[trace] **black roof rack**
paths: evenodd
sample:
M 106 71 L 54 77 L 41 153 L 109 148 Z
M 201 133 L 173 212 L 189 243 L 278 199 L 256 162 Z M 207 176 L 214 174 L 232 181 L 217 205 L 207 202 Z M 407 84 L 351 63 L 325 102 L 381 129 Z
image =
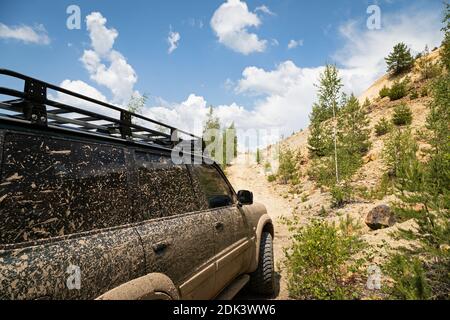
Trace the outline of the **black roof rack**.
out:
M 7 69 L 0 69 L 0 74 L 24 81 L 24 90 L 20 91 L 9 88 L 0 87 L 0 95 L 10 96 L 15 99 L 0 102 L 0 119 L 16 120 L 38 126 L 63 128 L 111 138 L 124 140 L 152 146 L 158 146 L 172 149 L 177 145 L 183 142 L 189 143 L 192 153 L 199 151 L 203 152 L 204 148 L 201 138 L 190 133 L 138 114 L 130 112 L 121 108 L 45 82 Z M 48 99 L 47 94 L 48 89 L 79 99 L 84 104 L 101 108 L 112 115 L 105 115 L 97 112 Z M 185 135 L 186 139 L 180 137 Z

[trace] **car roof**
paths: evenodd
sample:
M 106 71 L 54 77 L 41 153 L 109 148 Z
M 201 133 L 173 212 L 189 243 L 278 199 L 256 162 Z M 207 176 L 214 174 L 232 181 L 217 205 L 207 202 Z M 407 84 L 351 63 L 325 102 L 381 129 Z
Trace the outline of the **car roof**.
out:
M 0 69 L 0 76 L 10 77 L 24 81 L 23 90 L 17 90 L 0 86 L 0 94 L 13 98 L 0 102 L 0 120 L 4 123 L 10 123 L 23 128 L 27 127 L 46 131 L 63 132 L 64 134 L 81 136 L 113 142 L 118 142 L 128 145 L 162 151 L 171 151 L 175 148 L 183 148 L 184 154 L 210 159 L 204 153 L 205 147 L 201 138 L 193 134 L 144 116 L 119 107 L 45 82 L 7 69 Z M 59 94 L 69 96 L 72 101 L 77 101 L 77 105 L 59 102 L 47 97 L 48 89 L 55 91 Z M 103 114 L 92 110 L 102 109 Z

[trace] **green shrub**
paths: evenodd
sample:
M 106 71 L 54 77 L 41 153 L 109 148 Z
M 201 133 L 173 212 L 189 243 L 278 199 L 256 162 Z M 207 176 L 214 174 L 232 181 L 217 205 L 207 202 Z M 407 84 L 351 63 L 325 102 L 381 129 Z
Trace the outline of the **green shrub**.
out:
M 408 167 L 410 163 L 417 161 L 416 154 L 418 147 L 409 129 L 404 130 L 396 129 L 389 136 L 384 145 L 383 154 L 383 161 L 388 171 L 387 173 L 390 178 L 401 178 L 405 171 L 404 167 Z
M 366 97 L 366 98 L 362 106 L 362 108 L 365 113 L 369 112 L 369 111 L 371 108 L 371 103 L 370 99 Z
M 394 108 L 394 113 L 392 117 L 392 123 L 398 126 L 409 125 L 412 123 L 412 114 L 411 110 L 405 103 L 398 105 Z
M 305 194 L 301 196 L 301 202 L 305 202 L 309 200 L 308 196 L 309 195 Z
M 316 182 L 318 186 L 325 186 L 331 188 L 336 184 L 336 175 L 334 155 L 325 158 L 313 160 L 308 172 L 310 179 Z M 341 181 L 350 179 L 356 171 L 360 168 L 363 163 L 362 158 L 359 154 L 354 154 L 343 148 L 338 150 L 338 167 L 339 177 Z
M 421 90 L 421 97 L 427 97 L 428 95 L 428 90 L 427 86 L 423 86 Z
M 406 79 L 402 81 L 395 81 L 389 91 L 388 95 L 391 101 L 392 101 L 398 100 L 406 96 L 408 92 L 408 82 L 410 82 Z
M 291 297 L 297 299 L 311 299 L 315 300 L 326 299 L 355 299 L 360 297 L 360 292 L 356 284 L 355 274 L 360 270 L 363 263 L 362 259 L 353 259 L 354 255 L 364 248 L 364 243 L 360 238 L 358 232 L 360 227 L 347 218 L 347 222 L 342 221 L 338 227 L 324 221 L 315 220 L 307 226 L 298 228 L 292 228 L 293 234 L 291 247 L 285 250 L 285 259 L 284 264 L 287 271 L 288 290 Z
M 326 156 L 332 145 L 331 133 L 326 121 L 334 117 L 340 106 L 339 98 L 342 94 L 342 80 L 339 76 L 339 69 L 334 65 L 327 64 L 325 68 L 324 72 L 320 74 L 319 81 L 317 85 L 317 103 L 313 104 L 310 116 L 310 133 L 308 137 L 308 147 L 311 158 Z
M 395 181 L 395 179 L 388 174 L 383 174 L 380 181 L 379 182 L 375 187 L 370 190 L 367 196 L 367 199 L 374 200 L 372 199 L 382 200 L 386 195 L 390 195 L 394 193 Z
M 399 229 L 395 234 L 396 238 L 411 241 L 412 247 L 407 245 L 397 248 L 397 253 L 402 255 L 398 264 L 404 268 L 399 268 L 397 279 L 394 272 L 395 287 L 403 288 L 407 286 L 406 294 L 401 292 L 405 297 L 409 295 L 413 298 L 450 299 L 450 184 L 450 145 L 447 140 L 450 135 L 450 90 L 450 74 L 446 74 L 437 78 L 430 86 L 431 100 L 428 106 L 429 110 L 426 121 L 426 131 L 423 137 L 428 148 L 421 150 L 422 156 L 420 162 L 416 156 L 417 146 L 407 149 L 400 153 L 405 155 L 399 168 L 395 187 L 398 200 L 392 206 L 395 215 L 401 219 L 414 219 L 415 225 L 414 230 L 407 230 Z M 404 140 L 399 143 L 402 147 L 412 143 L 409 136 L 410 142 Z M 414 266 L 410 270 L 406 266 Z
M 444 39 L 442 42 L 441 58 L 443 66 L 445 67 L 447 71 L 450 71 L 450 3 L 446 2 L 446 7 L 444 10 L 444 28 L 442 29 L 444 32 Z
M 416 62 L 416 68 L 419 73 L 421 77 L 421 79 L 426 80 L 437 77 L 437 76 L 441 74 L 442 70 L 442 69 L 441 65 L 437 62 L 433 62 L 433 61 L 429 55 L 429 52 L 428 47 L 426 47 L 421 58 Z
M 380 91 L 379 94 L 380 98 L 384 98 L 389 96 L 390 90 L 388 87 L 384 86 Z
M 362 158 L 367 152 L 371 145 L 369 140 L 370 132 L 368 125 L 369 121 L 365 112 L 365 109 L 360 106 L 358 101 L 353 94 L 340 110 L 339 113 L 337 128 L 338 130 L 336 146 L 336 153 L 334 149 L 330 150 L 321 158 L 314 158 L 308 172 L 311 179 L 317 182 L 319 186 L 325 185 L 330 188 L 336 184 L 337 180 L 347 180 L 362 166 Z M 336 174 L 336 165 L 338 170 L 338 174 Z
M 293 151 L 287 148 L 285 149 L 280 149 L 279 154 L 279 161 L 278 176 L 285 185 L 289 182 L 296 184 L 298 181 L 296 166 L 296 157 Z
M 425 276 L 425 272 L 423 267 L 421 261 L 416 258 L 407 257 L 400 254 L 393 254 L 383 268 L 385 273 L 392 279 L 393 283 L 391 286 L 384 287 L 383 290 L 392 298 L 402 300 L 422 300 L 430 298 L 430 289 Z
M 322 217 L 326 217 L 328 214 L 325 208 L 323 207 L 325 206 L 321 206 L 321 208 L 319 212 L 319 216 Z
M 411 100 L 415 100 L 415 99 L 419 98 L 419 94 L 418 94 L 417 90 L 413 90 L 411 94 L 410 93 L 410 98 Z
M 317 159 L 312 160 L 311 165 L 308 170 L 309 178 L 313 181 L 315 181 L 318 186 L 332 186 L 335 181 L 335 169 L 333 169 L 334 161 L 330 156 L 325 158 Z
M 349 185 L 345 184 L 341 185 L 334 185 L 331 189 L 332 202 L 332 206 L 337 208 L 341 207 L 350 201 L 352 196 L 352 189 Z
M 276 175 L 270 174 L 272 175 L 268 175 L 267 178 L 268 182 L 271 182 L 269 183 L 276 181 L 277 178 Z
M 375 126 L 375 132 L 376 136 L 382 136 L 388 133 L 391 129 L 391 124 L 383 117 Z
M 370 134 L 370 129 L 368 128 L 369 120 L 366 111 L 366 107 L 362 107 L 359 103 L 356 97 L 352 94 L 348 99 L 346 104 L 341 108 L 337 126 L 338 132 L 338 146 L 341 149 L 345 149 L 345 153 L 349 153 L 357 157 L 365 155 L 368 151 L 371 145 L 369 140 Z
M 293 175 L 290 181 L 291 184 L 295 186 L 296 185 L 300 184 L 300 179 L 298 174 L 297 173 Z

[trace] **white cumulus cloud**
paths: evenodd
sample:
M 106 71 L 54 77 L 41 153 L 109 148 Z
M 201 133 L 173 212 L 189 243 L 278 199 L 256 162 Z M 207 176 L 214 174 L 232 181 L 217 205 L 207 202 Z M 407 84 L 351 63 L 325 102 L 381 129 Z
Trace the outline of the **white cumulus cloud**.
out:
M 170 55 L 178 46 L 178 42 L 179 42 L 181 38 L 179 33 L 177 32 L 170 31 L 168 36 L 167 41 L 169 45 L 168 52 Z
M 303 44 L 303 40 L 293 40 L 293 39 L 289 41 L 288 45 L 288 49 L 293 49 L 299 46 L 302 46 Z
M 369 30 L 364 27 L 365 23 L 354 21 L 349 21 L 340 26 L 339 32 L 344 41 L 343 47 L 332 56 L 337 62 L 343 66 L 343 71 L 347 76 L 349 80 L 348 86 L 355 92 L 360 93 L 364 90 L 377 78 L 386 72 L 386 64 L 384 59 L 392 49 L 394 45 L 400 42 L 404 42 L 407 46 L 411 48 L 413 54 L 422 51 L 426 45 L 432 48 L 440 45 L 442 38 L 440 12 L 430 11 L 426 11 L 416 12 L 411 10 L 400 14 L 383 14 L 382 30 Z
M 257 7 L 256 7 L 254 11 L 257 12 L 259 11 L 266 14 L 274 16 L 275 15 L 277 15 L 269 9 L 266 5 L 262 5 Z
M 234 121 L 237 128 L 246 130 L 253 129 L 279 129 L 281 133 L 286 135 L 294 131 L 308 126 L 310 109 L 316 98 L 316 84 L 324 66 L 304 68 L 290 60 L 279 63 L 272 68 L 264 68 L 254 65 L 250 65 L 244 68 L 240 79 L 226 79 L 224 88 L 233 88 L 236 94 L 254 97 L 253 105 L 241 105 L 234 103 L 216 105 L 215 112 L 225 126 Z M 342 25 L 339 30 L 344 44 L 332 57 L 338 64 L 345 92 L 359 95 L 378 77 L 385 72 L 384 58 L 397 42 L 403 41 L 415 51 L 421 51 L 427 43 L 430 48 L 439 45 L 441 38 L 439 12 L 404 13 L 395 15 L 384 15 L 383 29 L 371 31 L 366 28 L 364 22 L 351 21 Z M 126 62 L 122 55 L 113 49 L 115 40 L 118 35 L 117 31 L 105 27 L 106 21 L 98 14 L 92 29 L 106 35 L 105 41 L 91 35 L 92 48 L 85 51 L 82 60 L 91 77 L 94 81 L 111 89 L 115 97 L 125 97 L 132 93 L 136 77 L 132 68 Z M 197 93 L 192 93 L 182 102 L 168 103 L 166 102 L 144 108 L 144 115 L 200 135 L 208 111 L 209 101 Z M 237 0 L 229 0 L 216 11 L 211 23 L 217 34 L 230 41 L 241 31 L 250 35 L 247 30 L 248 26 L 259 26 L 260 20 L 254 13 L 249 12 L 246 4 Z M 106 98 L 84 83 L 74 81 L 65 83 L 65 86 L 80 90 L 101 100 Z M 132 75 L 126 82 L 120 76 Z M 255 51 L 240 48 L 242 53 Z M 104 61 L 110 62 L 107 68 Z
M 406 12 L 384 16 L 383 29 L 371 31 L 366 28 L 363 22 L 350 21 L 342 25 L 339 30 L 343 38 L 343 46 L 332 56 L 338 64 L 344 92 L 360 95 L 379 77 L 387 71 L 384 59 L 396 43 L 403 41 L 412 49 L 413 53 L 422 51 L 426 44 L 431 48 L 440 44 L 442 39 L 440 28 L 439 12 L 423 12 Z M 313 103 L 316 99 L 316 88 L 314 84 L 318 82 L 318 77 L 325 67 L 321 66 L 314 68 L 303 68 L 290 61 L 283 61 L 272 70 L 267 70 L 254 66 L 247 67 L 243 70 L 241 79 L 237 80 L 235 89 L 236 93 L 256 96 L 254 108 L 251 113 L 255 124 L 259 128 L 265 125 L 279 126 L 283 134 L 289 134 L 294 130 L 307 127 L 309 123 L 309 115 Z
M 324 71 L 324 66 L 304 68 L 289 60 L 280 63 L 271 69 L 266 69 L 255 66 L 247 66 L 242 72 L 242 76 L 238 80 L 227 79 L 225 83 L 226 88 L 234 87 L 234 91 L 238 94 L 254 97 L 254 105 L 239 105 L 235 103 L 219 105 L 215 107 L 215 113 L 221 120 L 223 125 L 228 125 L 233 121 L 238 128 L 245 130 L 256 129 L 278 129 L 281 134 L 287 135 L 302 128 L 307 127 L 312 106 L 316 99 L 316 86 L 320 73 Z M 420 51 L 427 44 L 431 47 L 439 44 L 442 36 L 440 32 L 438 13 L 421 13 L 423 21 L 413 27 L 417 20 L 412 21 L 396 14 L 395 19 L 388 16 L 384 22 L 385 30 L 370 31 L 365 28 L 365 24 L 358 25 L 354 22 L 345 23 L 339 30 L 343 38 L 343 46 L 333 57 L 339 65 L 339 70 L 344 86 L 343 90 L 348 93 L 361 94 L 378 77 L 385 71 L 384 58 L 396 42 L 403 40 L 415 50 Z M 209 104 L 204 97 L 192 93 L 185 101 L 168 105 L 146 108 L 147 115 L 195 133 L 200 134 L 208 109 Z M 384 44 L 383 39 L 387 39 L 388 43 Z
M 239 0 L 227 0 L 227 2 L 223 3 L 214 13 L 210 23 L 213 30 L 218 38 L 219 42 L 237 52 L 247 55 L 254 52 L 263 52 L 266 48 L 267 44 L 267 40 L 262 40 L 254 33 L 249 32 L 248 28 L 260 26 L 261 21 L 257 14 L 249 11 L 246 3 Z
M 300 68 L 291 61 L 285 61 L 276 66 L 275 70 L 266 70 L 252 66 L 245 68 L 239 81 L 235 89 L 237 93 L 262 96 L 256 103 L 254 111 L 254 116 L 257 121 L 257 128 L 263 128 L 267 126 L 280 128 L 280 131 L 285 134 L 290 133 L 294 130 L 307 126 L 308 122 L 309 113 L 316 94 L 316 89 L 315 84 L 324 67 L 310 68 Z
M 118 51 L 113 49 L 115 40 L 118 36 L 118 32 L 113 28 L 108 28 L 105 26 L 107 21 L 100 12 L 93 12 L 86 17 L 86 23 L 91 41 L 91 49 L 85 50 L 81 59 L 84 66 L 89 73 L 92 80 L 98 84 L 104 86 L 110 90 L 112 94 L 114 103 L 125 104 L 134 93 L 134 86 L 137 81 L 137 76 L 134 70 L 123 55 Z
M 119 113 L 110 109 L 69 95 L 60 92 L 56 92 L 56 94 L 49 93 L 49 99 L 57 101 L 61 103 L 80 108 L 81 109 L 96 112 L 104 115 L 113 117 L 117 118 L 120 116 Z M 81 80 L 71 80 L 67 79 L 62 81 L 59 86 L 70 91 L 81 94 L 88 97 L 104 102 L 108 102 L 107 99 L 100 91 Z M 73 118 L 77 118 L 81 115 L 77 114 L 65 114 L 66 117 Z
M 50 43 L 50 39 L 45 28 L 42 24 L 32 27 L 26 25 L 14 26 L 8 26 L 0 22 L 0 38 L 7 39 L 13 39 L 27 43 L 31 43 L 43 45 L 46 45 Z

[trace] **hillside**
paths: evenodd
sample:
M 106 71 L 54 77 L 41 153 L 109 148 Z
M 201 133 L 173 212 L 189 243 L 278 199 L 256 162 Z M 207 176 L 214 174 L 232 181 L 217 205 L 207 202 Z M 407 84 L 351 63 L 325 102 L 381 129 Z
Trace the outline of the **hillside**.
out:
M 311 161 L 308 157 L 308 142 L 309 130 L 305 129 L 283 140 L 277 145 L 269 146 L 261 152 L 262 160 L 260 166 L 254 163 L 238 170 L 230 169 L 230 180 L 239 187 L 243 184 L 237 175 L 255 176 L 254 183 L 244 187 L 255 190 L 255 198 L 262 202 L 268 201 L 272 203 L 267 207 L 284 211 L 272 213 L 279 232 L 275 239 L 275 246 L 278 254 L 277 262 L 283 261 L 280 248 L 290 246 L 289 233 L 279 218 L 300 218 L 301 224 L 305 225 L 317 218 L 336 222 L 344 216 L 350 216 L 362 226 L 363 238 L 374 252 L 372 262 L 377 264 L 385 259 L 389 247 L 395 248 L 400 245 L 405 245 L 404 241 L 395 240 L 390 236 L 391 232 L 400 229 L 414 229 L 414 220 L 409 220 L 384 229 L 372 230 L 365 223 L 366 217 L 370 210 L 379 205 L 390 205 L 395 199 L 395 195 L 385 195 L 373 198 L 355 195 L 354 200 L 340 208 L 333 208 L 330 191 L 325 188 L 318 188 L 314 182 L 310 180 L 307 173 L 311 165 Z M 382 158 L 382 153 L 385 142 L 386 136 L 377 137 L 373 129 L 381 118 L 391 119 L 393 112 L 393 107 L 402 103 L 407 104 L 411 109 L 413 117 L 411 128 L 415 133 L 424 129 L 428 110 L 427 106 L 431 101 L 430 97 L 421 94 L 416 98 L 411 98 L 411 94 L 392 102 L 388 97 L 380 98 L 378 93 L 384 86 L 391 87 L 395 81 L 403 81 L 407 76 L 410 80 L 410 88 L 419 93 L 423 92 L 427 82 L 422 80 L 415 67 L 410 72 L 399 77 L 392 78 L 388 75 L 384 75 L 365 91 L 358 99 L 362 103 L 368 98 L 371 102 L 367 112 L 369 122 L 371 148 L 363 160 L 363 165 L 352 178 L 351 184 L 353 188 L 363 190 L 367 192 L 376 191 L 386 170 Z M 269 175 L 277 172 L 278 161 L 272 156 L 278 148 L 289 149 L 295 152 L 299 152 L 301 160 L 297 167 L 299 173 L 300 181 L 299 185 L 281 184 L 278 180 L 270 183 L 266 180 Z M 432 51 L 429 56 L 434 62 L 439 58 L 440 50 Z M 286 299 L 286 284 L 281 279 L 281 297 Z M 367 298 L 373 298 L 373 292 L 367 292 Z M 425 144 L 418 140 L 419 148 L 423 148 Z M 283 276 L 285 271 L 280 267 L 280 272 Z M 271 170 L 267 170 L 267 163 L 269 163 Z M 260 194 L 259 189 L 265 190 Z M 272 195 L 268 196 L 269 189 Z
M 390 101 L 388 97 L 381 99 L 378 94 L 384 86 L 389 87 L 396 81 L 401 81 L 408 77 L 414 90 L 420 93 L 426 84 L 426 82 L 420 80 L 418 72 L 413 67 L 413 71 L 398 77 L 391 77 L 387 74 L 381 77 L 362 94 L 357 98 L 362 104 L 367 97 L 371 102 L 368 112 L 369 126 L 371 132 L 370 141 L 372 146 L 364 160 L 364 164 L 357 175 L 354 179 L 354 184 L 362 183 L 367 187 L 375 187 L 384 171 L 381 155 L 383 149 L 385 137 L 377 137 L 374 131 L 374 127 L 382 118 L 389 119 L 392 117 L 394 106 L 404 103 L 410 107 L 413 114 L 411 129 L 416 132 L 424 128 L 428 110 L 427 106 L 431 99 L 427 96 L 423 97 L 419 95 L 418 99 L 411 99 L 410 95 L 395 101 Z M 283 148 L 288 148 L 294 151 L 299 151 L 303 156 L 305 162 L 300 169 L 302 173 L 306 173 L 308 168 L 308 143 L 309 129 L 305 129 L 283 140 L 276 146 L 269 146 L 261 152 L 264 155 L 272 154 L 274 148 L 281 146 Z M 432 52 L 429 56 L 435 62 L 439 57 L 440 51 L 439 49 Z M 267 159 L 273 167 L 277 168 L 276 159 Z M 424 146 L 419 140 L 419 148 Z
M 381 99 L 379 96 L 379 92 L 384 86 L 389 87 L 396 81 L 401 81 L 409 76 L 411 85 L 417 92 L 421 92 L 426 83 L 421 80 L 416 68 L 413 68 L 412 71 L 399 77 L 391 77 L 386 74 L 379 79 L 362 94 L 358 99 L 362 104 L 367 97 L 371 102 L 368 112 L 369 126 L 371 132 L 370 141 L 372 146 L 364 160 L 364 164 L 353 178 L 353 185 L 365 187 L 369 189 L 374 188 L 378 185 L 385 170 L 382 159 L 382 153 L 386 136 L 378 137 L 375 135 L 374 128 L 381 118 L 391 119 L 393 112 L 393 107 L 402 103 L 407 104 L 411 109 L 413 116 L 411 127 L 413 131 L 417 132 L 425 127 L 425 123 L 428 112 L 427 106 L 430 102 L 430 98 L 420 96 L 416 99 L 411 99 L 410 95 L 395 101 L 390 101 L 388 97 Z M 348 205 L 343 209 L 338 209 L 334 210 L 330 208 L 329 193 L 316 190 L 313 183 L 309 181 L 306 173 L 309 167 L 308 158 L 308 142 L 309 130 L 306 129 L 287 138 L 279 143 L 280 145 L 296 151 L 300 151 L 305 162 L 301 168 L 302 178 L 303 192 L 309 195 L 309 200 L 303 203 L 293 200 L 294 206 L 307 208 L 311 205 L 311 211 L 320 210 L 322 206 L 332 211 L 331 216 L 335 215 L 339 216 L 345 213 L 354 216 L 363 222 L 366 214 L 370 208 L 380 203 L 388 203 L 393 200 L 392 196 L 388 196 L 375 202 L 368 202 L 366 200 Z M 440 52 L 439 49 L 432 52 L 429 56 L 434 62 L 439 58 Z M 370 237 L 375 235 L 388 233 L 389 229 L 372 232 L 367 228 Z M 424 144 L 419 141 L 419 148 L 423 148 Z

